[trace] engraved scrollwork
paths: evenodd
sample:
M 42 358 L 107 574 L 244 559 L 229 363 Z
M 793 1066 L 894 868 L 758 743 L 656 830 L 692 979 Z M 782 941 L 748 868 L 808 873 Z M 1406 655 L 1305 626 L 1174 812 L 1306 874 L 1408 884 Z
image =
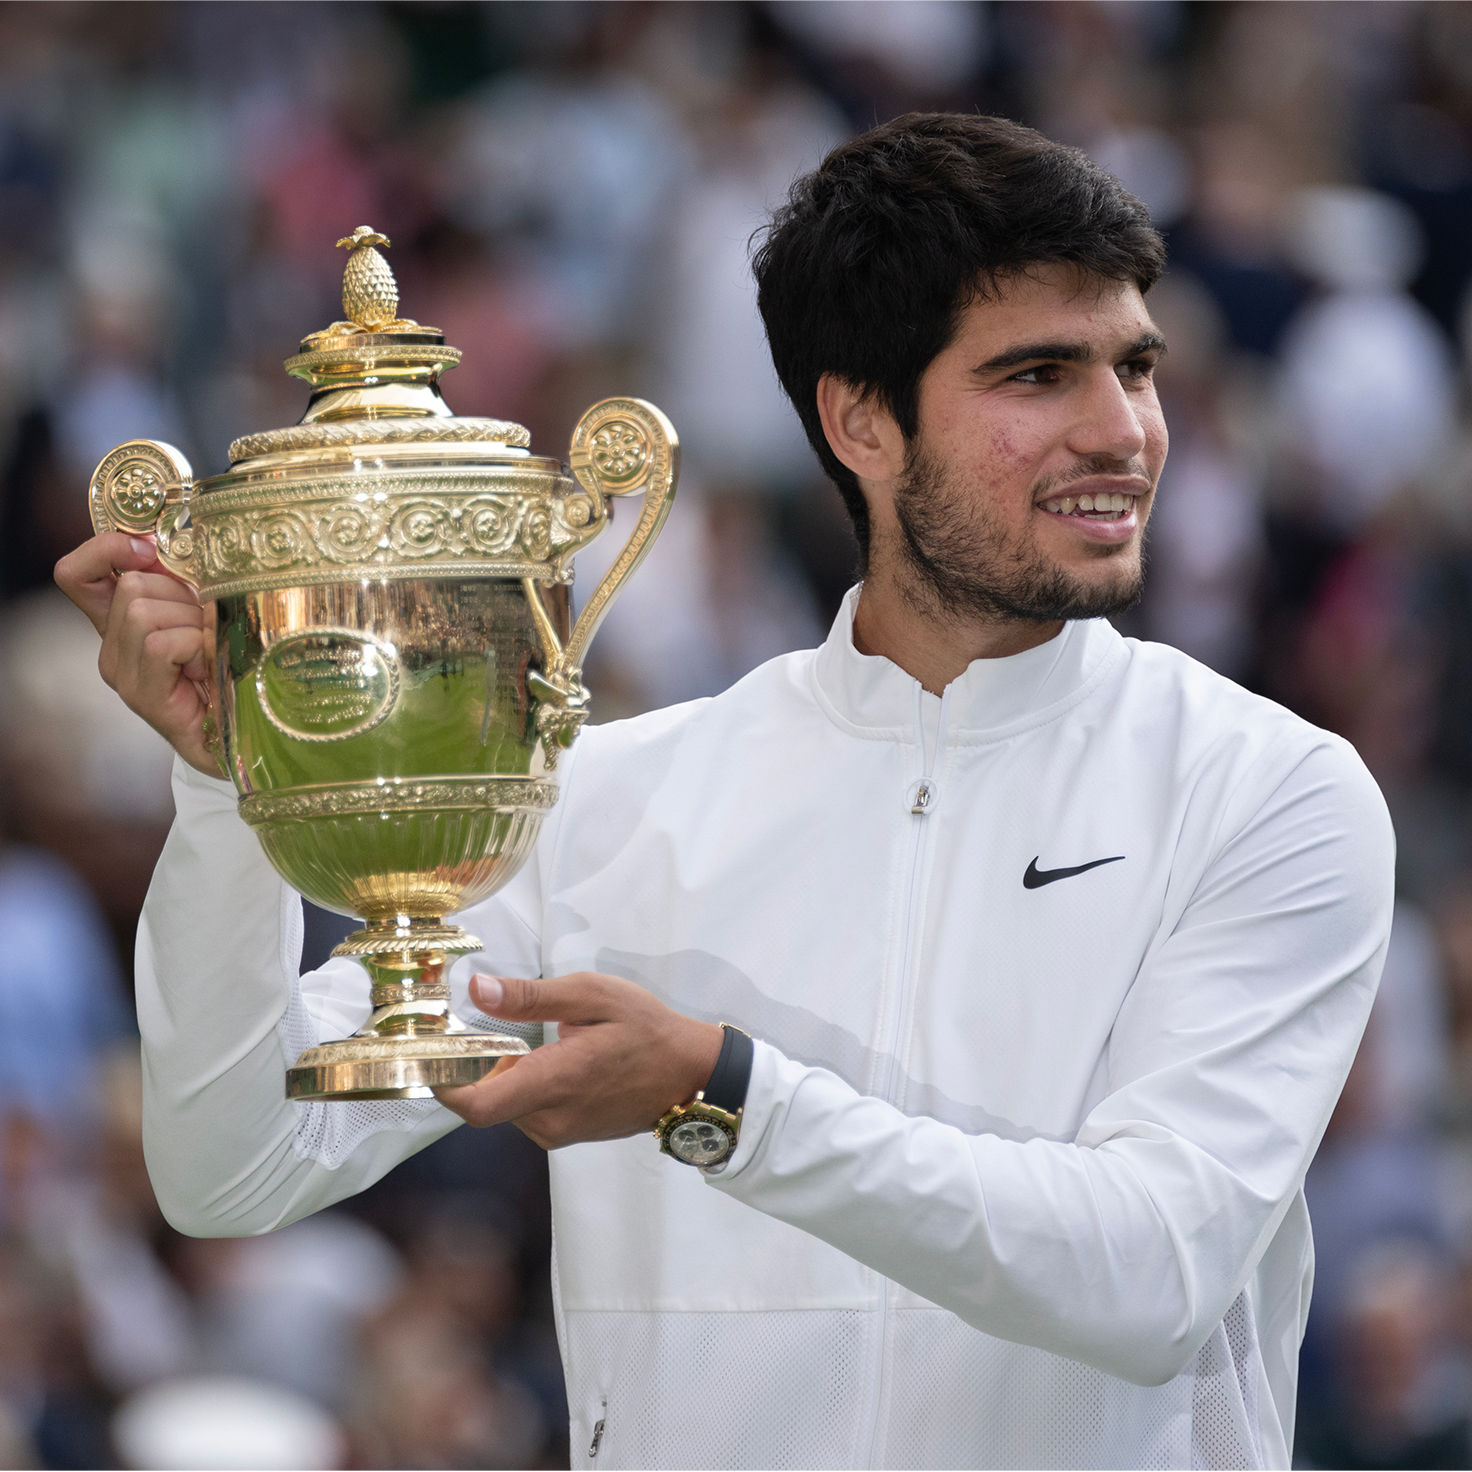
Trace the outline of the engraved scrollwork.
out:
M 363 561 L 372 554 L 382 533 L 382 521 L 362 506 L 352 503 L 344 503 L 330 508 L 318 517 L 314 529 L 315 542 L 324 555 L 336 562 L 350 563 Z
M 534 505 L 527 510 L 521 529 L 520 542 L 527 556 L 534 561 L 543 561 L 551 555 L 553 535 L 551 512 L 545 505 Z
M 192 530 L 201 552 L 199 573 L 210 596 L 231 596 L 237 592 L 335 580 L 351 568 L 372 568 L 378 575 L 526 577 L 561 583 L 571 576 L 559 558 L 597 535 L 606 520 L 602 502 L 565 481 L 539 472 L 527 475 L 421 477 L 413 486 L 384 493 L 381 480 L 372 476 L 335 478 L 320 487 L 302 487 L 286 505 L 278 487 L 211 487 L 192 501 Z
M 312 543 L 310 532 L 304 520 L 297 514 L 290 512 L 278 512 L 263 517 L 252 530 L 250 536 L 251 549 L 259 563 L 266 568 L 280 569 L 309 560 Z
M 462 511 L 460 521 L 461 532 L 468 547 L 483 554 L 494 555 L 503 553 L 516 544 L 525 512 L 525 503 L 518 499 L 484 497 L 468 501 Z
M 391 516 L 388 533 L 392 547 L 402 555 L 412 557 L 430 557 L 451 548 L 456 540 L 452 510 L 445 503 L 431 500 L 412 500 L 398 506 Z
M 209 521 L 204 528 L 204 565 L 207 576 L 219 576 L 240 572 L 251 565 L 253 557 L 249 524 L 240 517 Z

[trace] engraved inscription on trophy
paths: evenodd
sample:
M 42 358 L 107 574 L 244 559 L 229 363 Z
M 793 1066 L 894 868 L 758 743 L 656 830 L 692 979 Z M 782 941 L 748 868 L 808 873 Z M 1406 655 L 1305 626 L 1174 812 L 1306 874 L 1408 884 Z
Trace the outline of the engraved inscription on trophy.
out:
M 390 714 L 398 697 L 401 681 L 399 663 L 393 648 L 352 630 L 318 630 L 283 638 L 271 647 L 257 668 L 255 683 L 260 705 L 267 718 L 282 732 L 303 741 L 331 741 L 344 739 L 371 730 Z

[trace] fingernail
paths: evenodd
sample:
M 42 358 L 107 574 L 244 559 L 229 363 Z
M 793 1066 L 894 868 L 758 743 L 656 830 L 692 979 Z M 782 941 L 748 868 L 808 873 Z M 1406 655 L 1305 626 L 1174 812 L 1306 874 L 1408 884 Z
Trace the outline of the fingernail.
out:
M 500 978 L 482 974 L 478 974 L 472 978 L 472 990 L 477 1007 L 481 1010 L 489 1012 L 501 1002 L 504 996 L 504 987 Z
M 130 546 L 136 554 L 152 558 L 156 555 L 154 544 L 144 539 L 136 537 L 130 537 Z

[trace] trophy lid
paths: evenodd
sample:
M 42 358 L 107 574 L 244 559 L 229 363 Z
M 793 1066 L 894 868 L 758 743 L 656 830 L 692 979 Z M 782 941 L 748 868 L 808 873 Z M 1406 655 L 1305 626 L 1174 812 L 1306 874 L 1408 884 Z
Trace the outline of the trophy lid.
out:
M 528 429 L 514 422 L 487 418 L 460 418 L 453 414 L 437 386 L 441 374 L 460 362 L 461 351 L 446 344 L 441 330 L 398 316 L 398 287 L 392 270 L 379 248 L 391 245 L 387 237 L 365 224 L 336 243 L 349 251 L 341 292 L 345 318 L 303 338 L 298 352 L 283 362 L 288 373 L 309 383 L 314 391 L 302 421 L 296 426 L 248 435 L 234 441 L 228 450 L 232 464 L 264 455 L 356 444 L 486 441 L 503 449 L 524 449 L 531 443 Z

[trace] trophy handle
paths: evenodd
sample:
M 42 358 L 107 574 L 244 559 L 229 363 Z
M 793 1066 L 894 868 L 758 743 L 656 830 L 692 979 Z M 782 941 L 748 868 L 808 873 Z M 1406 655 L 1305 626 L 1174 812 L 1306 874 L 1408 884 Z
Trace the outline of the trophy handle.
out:
M 679 440 L 667 417 L 649 402 L 630 398 L 610 398 L 593 405 L 581 418 L 573 433 L 569 462 L 578 483 L 601 506 L 603 496 L 644 495 L 641 517 L 623 550 L 602 579 L 577 620 L 559 662 L 563 671 L 579 672 L 585 651 L 620 587 L 642 561 L 671 510 L 679 469 Z
M 154 534 L 158 560 L 167 570 L 197 589 L 200 582 L 196 564 L 197 544 L 188 509 L 193 485 L 192 468 L 181 452 L 167 443 L 147 439 L 124 442 L 109 452 L 99 464 L 90 482 L 89 507 L 95 532 L 122 531 L 137 535 Z
M 181 451 L 163 441 L 133 440 L 115 447 L 100 461 L 89 486 L 89 509 L 95 532 L 121 531 L 136 535 L 154 534 L 157 559 L 167 570 L 198 592 L 200 581 L 197 562 L 198 544 L 190 518 L 190 499 L 193 486 L 192 469 Z M 217 701 L 212 679 L 198 683 L 207 709 L 202 722 L 205 743 L 221 765 L 221 776 L 225 775 L 225 752 L 216 715 Z

